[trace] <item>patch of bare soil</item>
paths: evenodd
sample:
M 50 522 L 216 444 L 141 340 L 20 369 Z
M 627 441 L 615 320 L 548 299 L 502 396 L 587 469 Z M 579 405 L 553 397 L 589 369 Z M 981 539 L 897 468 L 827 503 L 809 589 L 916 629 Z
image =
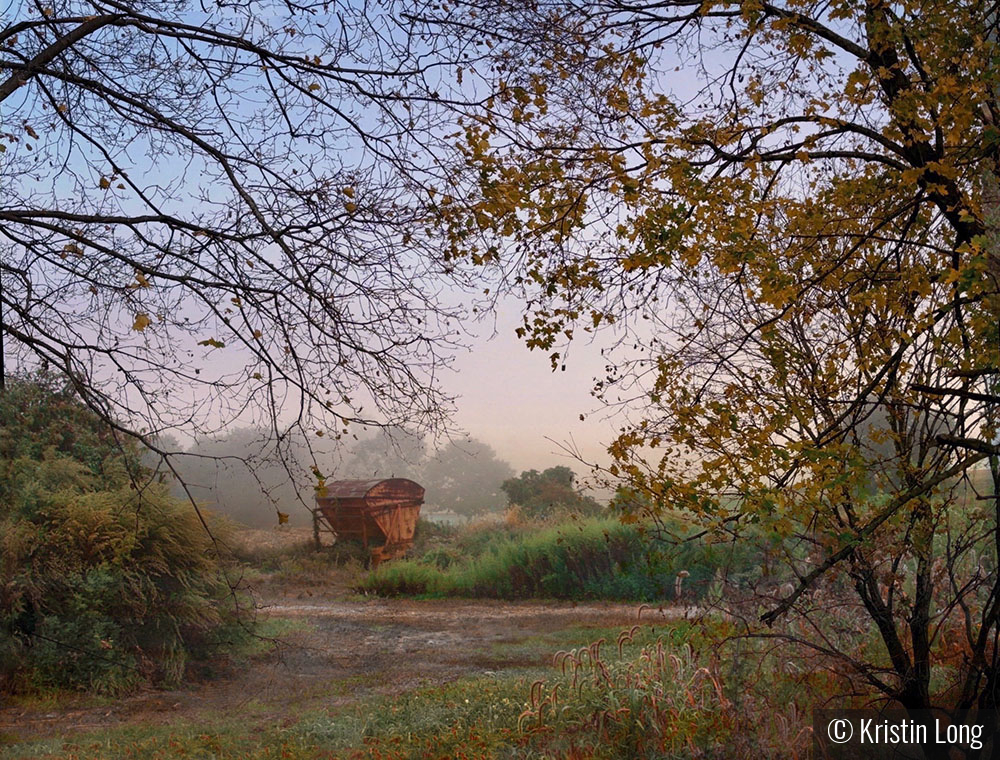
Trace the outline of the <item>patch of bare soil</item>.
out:
M 271 528 L 240 528 L 236 535 L 237 541 L 249 550 L 253 551 L 286 549 L 313 542 L 313 532 L 310 527 L 284 525 Z
M 335 707 L 371 694 L 392 694 L 457 678 L 546 663 L 552 652 L 543 645 L 530 646 L 531 640 L 565 628 L 629 626 L 637 622 L 638 605 L 438 600 L 339 599 L 294 595 L 269 599 L 258 614 L 297 621 L 295 629 L 277 640 L 271 652 L 221 676 L 175 691 L 150 691 L 98 707 L 84 703 L 49 709 L 0 704 L 0 734 L 21 738 L 70 735 L 74 732 L 126 724 L 163 724 L 213 721 L 213 717 L 245 714 L 255 722 L 287 720 L 306 710 Z M 641 620 L 651 623 L 678 617 L 679 610 L 645 608 Z M 578 644 L 588 643 L 584 634 Z

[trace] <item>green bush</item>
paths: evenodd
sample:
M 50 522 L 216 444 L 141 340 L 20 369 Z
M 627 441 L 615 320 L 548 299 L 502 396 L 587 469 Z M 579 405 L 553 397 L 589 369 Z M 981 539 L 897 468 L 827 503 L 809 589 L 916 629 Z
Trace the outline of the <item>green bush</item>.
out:
M 116 441 L 109 428 L 67 393 L 46 387 L 44 380 L 13 380 L 0 398 L 0 639 L 0 689 L 68 687 L 118 693 L 146 682 L 178 682 L 189 658 L 207 653 L 238 629 L 232 614 L 232 592 L 222 578 L 213 542 L 191 507 L 172 500 L 166 487 L 139 465 L 141 451 L 135 441 Z
M 509 506 L 517 505 L 525 514 L 535 518 L 544 518 L 560 512 L 588 517 L 599 516 L 605 510 L 597 501 L 574 488 L 575 473 L 567 466 L 558 466 L 547 469 L 540 473 L 536 470 L 523 471 L 517 478 L 511 478 L 503 482 L 501 488 L 507 496 Z

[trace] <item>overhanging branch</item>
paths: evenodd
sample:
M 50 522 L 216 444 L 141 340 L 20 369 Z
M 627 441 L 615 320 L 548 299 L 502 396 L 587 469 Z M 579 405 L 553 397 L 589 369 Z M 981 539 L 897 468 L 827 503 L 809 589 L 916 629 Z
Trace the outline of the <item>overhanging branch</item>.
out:
M 58 39 L 35 56 L 19 71 L 13 74 L 4 82 L 0 86 L 0 102 L 2 102 L 28 81 L 57 57 L 82 39 L 100 28 L 120 22 L 124 17 L 119 15 L 107 14 L 89 19 Z
M 945 434 L 941 434 L 936 437 L 937 442 L 944 445 L 949 445 L 974 451 L 980 452 L 987 456 L 1000 456 L 1000 446 L 989 443 L 980 439 L 968 438 Z
M 854 540 L 831 555 L 812 571 L 801 578 L 795 590 L 773 609 L 761 616 L 760 620 L 769 626 L 789 610 L 803 593 L 820 577 L 837 564 L 851 555 L 858 544 L 866 540 L 885 522 L 896 512 L 908 502 L 924 494 L 940 483 L 963 472 L 974 464 L 986 458 L 988 454 L 979 452 L 968 456 L 952 467 L 940 473 L 931 479 L 900 494 L 884 509 L 858 532 Z
M 940 396 L 954 396 L 968 400 L 977 401 L 988 403 L 1000 404 L 1000 395 L 969 391 L 968 390 L 931 386 L 917 383 L 910 385 L 911 389 L 921 393 Z

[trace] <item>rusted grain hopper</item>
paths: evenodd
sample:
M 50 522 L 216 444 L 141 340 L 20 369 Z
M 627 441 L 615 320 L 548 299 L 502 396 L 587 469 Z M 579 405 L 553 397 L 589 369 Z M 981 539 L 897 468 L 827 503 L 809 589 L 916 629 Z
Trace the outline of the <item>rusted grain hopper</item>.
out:
M 335 533 L 338 540 L 352 540 L 360 542 L 370 553 L 373 566 L 384 560 L 401 557 L 412 544 L 420 507 L 423 503 L 424 487 L 409 479 L 393 478 L 368 480 L 342 480 L 326 483 L 317 489 L 317 507 L 314 513 L 314 531 L 318 543 L 320 530 L 325 528 Z

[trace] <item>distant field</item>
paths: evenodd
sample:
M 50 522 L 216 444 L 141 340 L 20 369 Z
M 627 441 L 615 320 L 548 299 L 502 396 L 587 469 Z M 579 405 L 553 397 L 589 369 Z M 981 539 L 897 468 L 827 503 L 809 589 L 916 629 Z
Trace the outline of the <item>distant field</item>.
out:
M 240 528 L 236 536 L 236 541 L 250 551 L 277 551 L 290 549 L 313 541 L 313 533 L 311 527 L 300 527 L 284 525 L 268 529 Z

